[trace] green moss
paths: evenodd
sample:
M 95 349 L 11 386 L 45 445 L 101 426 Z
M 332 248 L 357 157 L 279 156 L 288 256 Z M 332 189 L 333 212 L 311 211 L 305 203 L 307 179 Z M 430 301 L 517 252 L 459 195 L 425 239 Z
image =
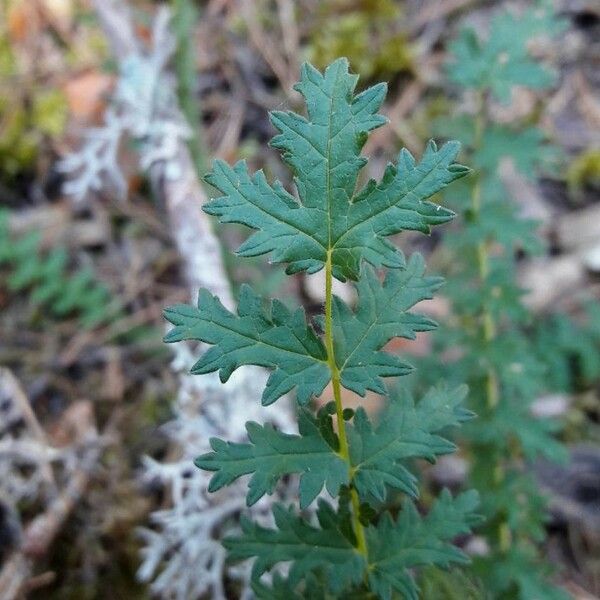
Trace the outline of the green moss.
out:
M 582 191 L 585 187 L 600 186 L 600 148 L 595 148 L 584 151 L 571 162 L 567 171 L 566 179 L 569 192 L 574 198 L 580 196 Z
M 413 63 L 412 49 L 401 27 L 403 14 L 400 6 L 391 0 L 360 0 L 352 2 L 331 0 L 321 5 L 311 33 L 308 49 L 308 59 L 321 68 L 340 56 L 346 56 L 357 73 L 366 78 L 386 77 L 402 71 L 411 71 Z
M 59 135 L 64 131 L 67 121 L 67 106 L 65 97 L 59 90 L 53 89 L 48 90 L 43 90 L 34 96 L 30 115 L 31 117 L 31 126 L 44 134 L 54 137 Z
M 0 95 L 0 171 L 6 177 L 11 177 L 32 166 L 36 161 L 40 147 L 45 137 L 54 138 L 62 134 L 66 125 L 67 115 L 66 103 L 61 92 L 57 90 L 42 90 L 31 99 L 31 104 L 20 98 L 11 98 L 7 95 Z
M 10 179 L 22 172 L 33 168 L 45 141 L 57 139 L 64 131 L 68 115 L 66 99 L 61 91 L 41 83 L 29 73 L 23 73 L 18 58 L 18 52 L 26 52 L 26 48 L 18 51 L 13 47 L 6 31 L 0 29 L 0 178 Z
M 0 77 L 4 77 L 14 74 L 14 58 L 11 47 L 8 40 L 5 36 L 0 35 Z

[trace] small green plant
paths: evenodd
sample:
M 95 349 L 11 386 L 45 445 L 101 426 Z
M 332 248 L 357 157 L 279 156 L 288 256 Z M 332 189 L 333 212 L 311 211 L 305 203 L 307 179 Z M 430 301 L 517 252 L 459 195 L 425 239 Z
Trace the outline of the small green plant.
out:
M 115 315 L 115 306 L 110 301 L 111 296 L 109 290 L 97 281 L 90 269 L 81 269 L 73 275 L 68 272 L 68 254 L 63 248 L 56 248 L 45 254 L 40 248 L 40 237 L 37 231 L 18 237 L 10 235 L 8 222 L 9 212 L 0 209 L 0 277 L 6 270 L 6 284 L 11 291 L 18 292 L 30 289 L 30 298 L 33 303 L 46 308 L 56 317 L 66 317 L 72 313 L 77 314 L 84 327 L 92 327 L 107 321 Z
M 261 598 L 417 598 L 417 589 L 412 574 L 413 567 L 467 562 L 466 557 L 451 541 L 474 523 L 477 494 L 469 491 L 454 498 L 445 490 L 422 517 L 412 501 L 418 494 L 417 482 L 405 461 L 419 457 L 432 460 L 455 449 L 440 433 L 472 416 L 460 406 L 467 389 L 432 389 L 417 403 L 406 393 L 392 394 L 386 413 L 374 424 L 363 407 L 354 411 L 342 405 L 342 387 L 364 396 L 367 390 L 387 393 L 382 378 L 406 375 L 412 367 L 382 348 L 393 337 L 415 338 L 416 333 L 436 326 L 429 318 L 407 311 L 419 301 L 432 297 L 442 280 L 424 274 L 424 259 L 414 254 L 408 261 L 386 238 L 407 229 L 428 232 L 432 226 L 451 220 L 452 212 L 426 200 L 450 183 L 466 175 L 469 169 L 454 162 L 460 145 L 451 141 L 439 149 L 431 141 L 419 163 L 404 149 L 395 165 L 389 165 L 381 181 L 370 181 L 357 192 L 357 178 L 367 160 L 359 155 L 370 131 L 386 123 L 378 112 L 387 88 L 382 83 L 354 96 L 358 76 L 349 74 L 347 59 L 338 59 L 322 73 L 305 63 L 297 89 L 306 101 L 308 118 L 289 112 L 273 112 L 270 119 L 279 132 L 272 142 L 292 170 L 299 199 L 287 192 L 279 181 L 269 184 L 261 171 L 251 175 L 243 161 L 232 167 L 217 160 L 206 180 L 224 195 L 208 202 L 204 209 L 224 222 L 240 223 L 256 230 L 237 251 L 242 257 L 271 253 L 273 261 L 287 263 L 287 274 L 325 270 L 325 313 L 309 323 L 302 309 L 292 311 L 276 299 L 267 305 L 247 285 L 241 289 L 237 315 L 229 311 L 209 291 L 201 290 L 197 306 L 178 305 L 164 312 L 174 326 L 165 341 L 199 340 L 212 346 L 191 369 L 196 374 L 218 371 L 223 382 L 242 364 L 260 365 L 272 370 L 261 400 L 266 406 L 296 388 L 299 434 L 282 433 L 269 425 L 247 422 L 248 444 L 211 439 L 212 452 L 197 458 L 196 466 L 214 473 L 208 490 L 214 492 L 244 475 L 251 475 L 247 497 L 248 506 L 274 491 L 280 478 L 299 473 L 299 510 L 308 509 L 325 488 L 338 504 L 319 498 L 315 522 L 291 506 L 273 505 L 274 529 L 242 519 L 242 535 L 225 539 L 231 560 L 255 559 L 252 574 L 254 591 Z M 355 310 L 331 293 L 333 278 L 355 281 L 359 299 Z M 382 509 L 389 487 L 408 496 L 394 516 Z M 334 399 L 314 414 L 310 402 L 330 384 Z M 292 564 L 286 578 L 275 572 L 270 586 L 261 576 L 283 561 Z M 374 268 L 388 267 L 383 282 Z
M 581 319 L 576 320 L 567 315 L 560 313 L 551 314 L 535 323 L 532 329 L 532 337 L 536 350 L 536 354 L 547 368 L 545 375 L 545 383 L 547 391 L 580 392 L 593 386 L 600 378 L 600 306 L 592 302 L 586 302 Z
M 474 562 L 476 572 L 494 598 L 564 598 L 564 594 L 546 581 L 549 570 L 541 558 L 536 545 L 544 539 L 545 502 L 523 463 L 540 455 L 559 460 L 565 456 L 565 448 L 552 437 L 558 423 L 533 417 L 531 403 L 545 390 L 544 369 L 526 330 L 531 318 L 521 301 L 522 293 L 515 276 L 517 251 L 534 252 L 540 247 L 534 222 L 521 218 L 498 174 L 501 160 L 509 158 L 523 177 L 531 178 L 554 159 L 556 153 L 546 142 L 542 131 L 530 125 L 511 126 L 492 121 L 490 103 L 508 101 L 515 86 L 542 90 L 553 83 L 553 75 L 530 55 L 530 42 L 537 33 L 551 34 L 561 27 L 546 4 L 540 4 L 518 16 L 503 12 L 492 20 L 489 33 L 485 39 L 469 28 L 451 46 L 450 80 L 472 96 L 476 110 L 439 124 L 438 132 L 464 139 L 467 159 L 475 166 L 475 176 L 463 180 L 463 186 L 444 195 L 445 201 L 462 214 L 460 231 L 447 239 L 450 250 L 448 295 L 451 300 L 454 326 L 437 350 L 452 348 L 455 358 L 441 374 L 450 380 L 456 376 L 470 384 L 471 408 L 479 414 L 478 422 L 464 428 L 472 464 L 469 484 L 481 491 L 485 525 L 481 528 L 490 550 Z

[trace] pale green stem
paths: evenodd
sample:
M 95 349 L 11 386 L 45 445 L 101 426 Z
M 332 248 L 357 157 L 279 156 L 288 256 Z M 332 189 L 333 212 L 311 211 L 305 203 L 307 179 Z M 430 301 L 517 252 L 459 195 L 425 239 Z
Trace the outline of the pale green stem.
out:
M 331 251 L 328 252 L 325 268 L 326 282 L 325 307 L 325 340 L 328 364 L 330 370 L 335 406 L 339 441 L 340 445 L 339 454 L 347 464 L 351 482 L 352 478 L 352 467 L 350 459 L 350 455 L 342 404 L 340 374 L 335 358 L 333 336 L 332 301 L 333 297 L 332 290 L 332 268 Z M 367 547 L 364 529 L 359 517 L 360 513 L 360 501 L 356 490 L 351 484 L 350 489 L 352 509 L 352 524 L 357 540 L 357 551 L 367 559 Z
M 495 410 L 500 400 L 500 393 L 498 377 L 495 369 L 492 365 L 488 365 L 486 371 L 486 379 L 485 390 L 487 407 L 491 410 Z M 475 120 L 475 132 L 473 144 L 473 150 L 476 154 L 481 146 L 482 137 L 486 122 L 485 96 L 480 93 L 478 110 Z M 489 244 L 485 241 L 478 243 L 477 252 L 477 261 L 479 280 L 484 285 L 489 275 Z M 497 326 L 491 311 L 486 307 L 483 311 L 481 317 L 483 338 L 486 344 L 492 344 L 496 338 Z M 479 175 L 473 187 L 471 208 L 475 221 L 479 218 L 481 211 L 481 180 Z M 500 551 L 504 553 L 509 549 L 511 542 L 511 532 L 507 522 L 503 520 L 499 525 L 498 536 Z M 504 470 L 501 464 L 497 464 L 494 470 L 494 479 L 497 485 L 504 480 Z

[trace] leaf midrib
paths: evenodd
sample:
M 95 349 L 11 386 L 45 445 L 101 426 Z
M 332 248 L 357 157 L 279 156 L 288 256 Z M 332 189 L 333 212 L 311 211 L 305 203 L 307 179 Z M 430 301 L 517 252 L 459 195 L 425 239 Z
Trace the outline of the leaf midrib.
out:
M 290 456 L 294 457 L 297 456 L 330 456 L 335 459 L 338 456 L 330 449 L 328 450 L 309 451 L 301 452 L 276 452 L 250 457 L 240 459 L 230 458 L 221 459 L 217 462 L 224 463 L 231 463 L 242 464 L 253 461 L 259 461 L 265 459 L 272 459 L 273 457 Z
M 334 93 L 337 88 L 341 69 L 338 67 L 336 74 L 333 90 L 334 90 L 329 97 L 330 101 L 328 115 L 327 138 L 327 144 L 325 160 L 326 162 L 326 184 L 327 204 L 328 226 L 328 245 L 327 249 L 328 255 L 332 247 L 332 207 L 331 178 L 331 148 L 333 137 L 331 134 L 331 130 L 334 99 Z
M 234 333 L 240 337 L 251 341 L 257 344 L 261 344 L 268 348 L 279 350 L 314 360 L 314 361 L 326 364 L 327 361 L 317 357 L 309 353 L 307 354 L 298 351 L 273 344 L 267 343 L 259 338 L 255 338 L 249 335 L 232 328 L 229 328 L 211 319 L 196 318 L 197 320 L 211 324 L 227 332 Z M 240 348 L 234 348 L 231 352 L 242 349 Z M 208 341 L 203 343 L 209 343 Z

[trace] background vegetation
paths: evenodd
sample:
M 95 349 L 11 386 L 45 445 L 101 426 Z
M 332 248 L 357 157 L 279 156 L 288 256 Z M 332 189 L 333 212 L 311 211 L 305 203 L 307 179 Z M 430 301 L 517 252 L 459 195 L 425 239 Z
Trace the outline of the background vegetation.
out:
M 192 461 L 216 421 L 227 423 L 234 436 L 244 436 L 243 421 L 255 414 L 220 415 L 210 401 L 213 387 L 196 388 L 180 372 L 189 357 L 163 346 L 163 307 L 189 301 L 199 277 L 218 277 L 221 259 L 208 242 L 198 264 L 185 255 L 186 241 L 199 235 L 174 217 L 174 196 L 188 197 L 213 156 L 232 163 L 242 158 L 289 187 L 291 181 L 268 141 L 275 132 L 266 114 L 271 109 L 302 109 L 299 95 L 291 90 L 305 58 L 320 67 L 346 55 L 363 88 L 386 79 L 390 84 L 383 111 L 391 123 L 371 136 L 363 153 L 370 157 L 365 176 L 378 178 L 403 145 L 419 156 L 428 137 L 462 139 L 467 149 L 462 161 L 483 173 L 483 193 L 493 204 L 491 226 L 510 236 L 490 243 L 490 257 L 507 259 L 499 285 L 511 298 L 499 300 L 492 310 L 518 326 L 520 350 L 528 360 L 513 360 L 505 376 L 531 404 L 532 423 L 559 422 L 555 438 L 567 444 L 568 458 L 558 465 L 536 457 L 524 469 L 530 485 L 548 497 L 548 521 L 536 525 L 536 549 L 561 589 L 580 599 L 600 597 L 600 399 L 600 204 L 600 106 L 598 96 L 600 12 L 595 2 L 558 0 L 553 4 L 560 26 L 545 24 L 525 45 L 532 59 L 554 74 L 541 91 L 526 78 L 510 82 L 486 98 L 486 137 L 478 146 L 466 116 L 477 114 L 478 96 L 468 81 L 447 70 L 462 30 L 469 26 L 485 39 L 499 11 L 535 9 L 533 2 L 451 0 L 447 2 L 407 0 L 217 0 L 131 1 L 132 36 L 142 50 L 131 51 L 106 25 L 107 0 L 2 0 L 0 23 L 0 482 L 0 595 L 61 598 L 236 597 L 244 594 L 244 570 L 223 570 L 216 538 L 236 521 L 240 507 L 235 495 L 223 497 L 217 507 L 198 499 L 206 482 L 193 473 Z M 407 254 L 417 250 L 425 255 L 431 272 L 450 277 L 450 285 L 424 307 L 443 327 L 392 347 L 432 377 L 447 378 L 449 366 L 476 356 L 460 354 L 473 305 L 469 285 L 473 266 L 463 261 L 466 246 L 478 242 L 471 226 L 476 218 L 465 202 L 466 186 L 443 200 L 463 217 L 429 237 L 404 233 L 397 241 Z M 315 314 L 324 300 L 319 275 L 285 279 L 280 268 L 260 259 L 230 262 L 225 252 L 222 280 L 236 291 L 243 282 Z M 458 572 L 452 580 L 433 570 L 420 581 L 425 598 L 484 597 L 494 586 Z M 467 444 L 458 454 L 421 469 L 424 489 L 461 488 L 474 461 Z M 247 236 L 241 229 L 213 226 L 220 243 L 231 251 Z M 245 396 L 232 389 L 227 407 L 258 403 L 259 392 L 246 387 Z M 475 360 L 456 373 L 457 382 L 478 386 Z M 474 556 L 486 552 L 482 534 L 459 541 Z M 371 393 L 365 407 L 374 418 L 384 403 Z M 284 429 L 290 421 L 283 407 L 269 418 Z M 155 19 L 165 5 L 171 9 L 171 24 Z M 352 291 L 342 285 L 335 291 L 352 304 Z M 504 64 L 502 49 L 492 49 L 492 59 Z M 182 157 L 179 142 L 190 149 L 191 162 Z M 418 508 L 425 510 L 432 498 L 425 492 Z M 196 181 L 183 190 L 174 189 L 180 180 Z M 503 198 L 511 199 L 511 215 L 504 214 Z

